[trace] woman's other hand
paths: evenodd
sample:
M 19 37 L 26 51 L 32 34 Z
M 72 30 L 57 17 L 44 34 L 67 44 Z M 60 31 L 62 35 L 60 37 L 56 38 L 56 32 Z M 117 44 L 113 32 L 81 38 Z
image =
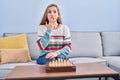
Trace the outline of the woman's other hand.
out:
M 56 52 L 51 52 L 46 55 L 46 59 L 50 59 L 54 58 L 58 56 L 58 53 Z

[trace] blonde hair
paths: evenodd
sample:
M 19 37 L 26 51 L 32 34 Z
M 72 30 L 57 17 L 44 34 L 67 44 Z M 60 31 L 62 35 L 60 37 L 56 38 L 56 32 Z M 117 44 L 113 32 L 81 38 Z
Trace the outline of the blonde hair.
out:
M 59 17 L 58 16 L 57 22 L 58 24 L 62 24 L 60 13 L 60 11 L 57 5 L 55 4 L 52 4 L 48 5 L 46 9 L 43 17 L 41 21 L 40 25 L 45 25 L 47 21 L 48 24 L 49 21 L 47 17 L 48 9 L 48 8 L 52 7 L 56 7 L 57 8 Z

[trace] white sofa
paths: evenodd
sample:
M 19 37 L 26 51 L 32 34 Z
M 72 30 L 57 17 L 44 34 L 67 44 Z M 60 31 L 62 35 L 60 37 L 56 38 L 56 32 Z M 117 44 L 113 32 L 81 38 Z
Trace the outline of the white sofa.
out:
M 72 47 L 73 51 L 72 52 L 69 56 L 71 61 L 74 63 L 92 63 L 96 62 L 105 64 L 115 70 L 119 72 L 120 74 L 120 32 L 77 32 L 71 31 L 72 43 Z M 9 73 L 15 66 L 24 65 L 37 65 L 36 62 L 36 60 L 39 56 L 39 49 L 36 42 L 37 38 L 37 36 L 36 32 L 32 32 L 34 33 L 26 33 L 27 35 L 28 46 L 30 51 L 30 55 L 32 59 L 32 61 L 31 62 L 23 63 L 17 63 L 1 64 L 0 67 L 0 79 L 5 79 L 5 78 Z M 11 36 L 21 34 L 19 33 L 4 33 L 3 37 L 7 36 Z

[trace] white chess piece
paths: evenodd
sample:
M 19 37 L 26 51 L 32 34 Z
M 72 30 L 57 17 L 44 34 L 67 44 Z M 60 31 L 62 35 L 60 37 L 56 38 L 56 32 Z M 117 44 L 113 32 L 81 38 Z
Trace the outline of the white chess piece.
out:
M 51 60 L 49 63 L 50 68 L 52 65 L 51 64 Z
M 60 58 L 58 58 L 58 67 L 60 67 Z

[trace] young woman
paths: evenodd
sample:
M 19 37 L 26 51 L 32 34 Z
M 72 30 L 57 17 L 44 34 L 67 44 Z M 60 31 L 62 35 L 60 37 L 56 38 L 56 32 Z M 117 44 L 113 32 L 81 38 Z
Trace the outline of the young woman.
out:
M 49 4 L 51 5 L 47 5 L 49 6 L 47 7 L 41 22 L 39 27 L 38 28 L 37 34 L 38 38 L 37 43 L 39 47 L 40 51 L 40 55 L 38 59 L 37 60 L 37 64 L 44 64 L 52 59 L 57 58 L 55 57 L 64 58 L 68 58 L 68 56 L 71 52 L 71 40 L 70 31 L 68 27 L 68 26 L 62 24 L 60 13 L 58 6 L 55 4 Z

